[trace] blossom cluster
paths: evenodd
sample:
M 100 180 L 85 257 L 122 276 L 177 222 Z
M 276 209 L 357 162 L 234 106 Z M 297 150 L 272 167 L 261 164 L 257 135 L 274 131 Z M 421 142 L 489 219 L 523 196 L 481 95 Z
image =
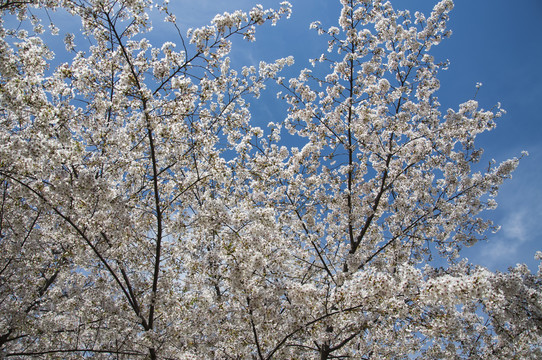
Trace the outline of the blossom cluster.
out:
M 485 171 L 474 171 L 484 152 L 475 146 L 476 135 L 492 130 L 503 111 L 499 106 L 487 111 L 474 98 L 443 112 L 438 101 L 438 73 L 448 65 L 437 63 L 429 51 L 451 33 L 445 28 L 453 1 L 441 0 L 429 15 L 394 10 L 390 2 L 378 0 L 343 0 L 338 24 L 325 30 L 319 21 L 311 25 L 325 40 L 321 55 L 292 79 L 285 78 L 284 67 L 295 65 L 292 56 L 241 68 L 229 58 L 235 36 L 253 41 L 257 26 L 290 17 L 290 3 L 282 2 L 278 11 L 261 7 L 218 15 L 206 26 L 184 32 L 165 0 L 161 5 L 149 0 L 9 0 L 0 2 L 0 214 L 0 357 L 67 359 L 209 359 L 410 358 L 541 359 L 542 264 L 536 275 L 521 264 L 505 273 L 493 272 L 461 260 L 461 248 L 473 245 L 495 227 L 480 214 L 495 207 L 497 191 L 519 164 L 519 158 L 491 164 Z M 280 88 L 279 98 L 289 106 L 283 120 L 277 118 L 266 127 L 252 121 L 250 106 L 266 88 Z M 56 58 L 47 45 L 46 21 L 59 8 L 81 21 L 82 32 L 68 35 L 56 26 L 49 26 L 51 34 L 63 34 L 69 57 Z M 159 12 L 178 36 L 156 46 L 150 39 L 152 11 Z M 17 16 L 22 28 L 9 28 L 3 16 Z M 45 19 L 39 20 L 37 8 L 47 9 Z M 297 147 L 284 139 L 295 139 Z

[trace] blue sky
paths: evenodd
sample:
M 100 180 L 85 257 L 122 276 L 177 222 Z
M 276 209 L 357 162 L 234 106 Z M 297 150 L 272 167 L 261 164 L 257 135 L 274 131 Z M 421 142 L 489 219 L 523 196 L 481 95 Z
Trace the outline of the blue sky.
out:
M 522 160 L 512 179 L 504 185 L 498 198 L 499 208 L 489 215 L 503 227 L 499 233 L 490 235 L 488 243 L 479 244 L 468 252 L 468 257 L 473 261 L 494 268 L 504 269 L 519 262 L 526 262 L 534 269 L 536 265 L 532 257 L 536 250 L 542 250 L 542 139 L 542 116 L 539 109 L 542 99 L 542 74 L 539 70 L 542 56 L 542 2 L 534 0 L 512 2 L 500 1 L 458 1 L 452 15 L 450 25 L 455 34 L 438 50 L 452 61 L 450 69 L 442 78 L 442 89 L 445 96 L 462 101 L 476 80 L 484 84 L 477 97 L 484 106 L 489 107 L 499 100 L 508 113 L 499 121 L 497 129 L 480 137 L 480 144 L 486 151 L 486 156 L 500 160 L 519 155 L 521 150 L 527 150 L 531 155 Z
M 497 199 L 499 203 L 498 209 L 484 214 L 503 227 L 497 234 L 488 234 L 488 240 L 466 250 L 464 254 L 470 261 L 493 269 L 504 270 L 518 263 L 527 263 L 533 271 L 538 267 L 533 257 L 536 250 L 542 250 L 542 120 L 540 109 L 542 100 L 542 3 L 538 0 L 521 0 L 513 3 L 502 0 L 457 0 L 448 25 L 454 34 L 431 52 L 439 60 L 450 59 L 450 69 L 440 74 L 441 88 L 438 94 L 444 110 L 450 107 L 454 108 L 474 95 L 476 82 L 484 83 L 476 97 L 483 108 L 491 108 L 500 101 L 507 114 L 498 121 L 497 129 L 479 137 L 478 145 L 485 149 L 483 164 L 494 158 L 498 161 L 520 156 L 522 150 L 528 151 L 530 156 L 522 160 L 512 179 L 503 186 Z M 323 51 L 322 39 L 309 29 L 310 21 L 319 20 L 326 26 L 336 25 L 340 7 L 339 0 L 291 0 L 293 11 L 291 19 L 280 22 L 276 27 L 266 26 L 257 30 L 257 41 L 252 44 L 238 44 L 231 56 L 235 65 L 257 64 L 260 59 L 267 60 L 293 55 L 296 60 L 292 74 L 309 65 L 308 58 L 317 56 Z M 217 13 L 239 9 L 249 10 L 255 3 L 277 8 L 280 1 L 218 0 L 171 0 L 179 23 L 184 28 L 200 26 L 210 20 Z M 285 115 L 276 111 L 277 106 L 273 101 L 273 94 L 269 94 L 252 107 L 255 119 L 259 117 L 275 121 Z M 394 8 L 429 13 L 436 1 L 428 0 L 391 0 Z

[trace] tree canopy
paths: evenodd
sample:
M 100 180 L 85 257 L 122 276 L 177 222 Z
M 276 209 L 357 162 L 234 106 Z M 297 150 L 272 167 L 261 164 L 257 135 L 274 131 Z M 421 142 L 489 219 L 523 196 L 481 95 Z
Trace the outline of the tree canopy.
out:
M 200 358 L 235 359 L 408 359 L 412 358 L 535 359 L 542 358 L 542 266 L 536 274 L 522 264 L 502 274 L 462 261 L 459 251 L 485 237 L 494 227 L 480 212 L 496 207 L 497 190 L 519 164 L 517 158 L 480 167 L 481 149 L 475 145 L 476 135 L 491 130 L 502 113 L 500 106 L 484 110 L 474 98 L 445 111 L 438 102 L 439 72 L 448 64 L 435 62 L 430 50 L 450 34 L 446 27 L 452 0 L 439 1 L 428 15 L 395 10 L 390 2 L 378 0 L 343 0 L 337 26 L 326 28 L 317 21 L 310 26 L 322 37 L 322 55 L 294 78 L 286 79 L 282 69 L 295 65 L 292 57 L 245 67 L 232 64 L 228 55 L 235 37 L 255 41 L 257 26 L 290 17 L 291 5 L 284 1 L 277 10 L 260 7 L 218 15 L 206 26 L 186 31 L 165 3 L 148 0 L 2 0 L 0 28 L 0 357 L 27 358 L 181 359 Z M 288 111 L 262 129 L 251 117 L 250 103 L 257 103 L 260 93 L 277 89 Z M 161 45 L 150 42 L 151 14 L 164 17 L 173 30 Z M 82 23 L 80 33 L 68 33 L 49 21 L 52 12 L 65 12 Z M 49 43 L 51 35 L 62 34 L 70 59 L 57 59 Z

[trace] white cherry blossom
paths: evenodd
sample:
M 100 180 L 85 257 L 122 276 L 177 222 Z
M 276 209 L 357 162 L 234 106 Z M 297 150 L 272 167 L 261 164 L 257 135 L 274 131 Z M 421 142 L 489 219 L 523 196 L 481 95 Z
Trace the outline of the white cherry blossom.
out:
M 234 36 L 254 42 L 257 26 L 289 17 L 292 6 L 284 1 L 276 11 L 261 6 L 217 15 L 207 26 L 185 31 L 165 1 L 158 3 L 148 0 L 8 0 L 0 2 L 0 303 L 0 357 L 64 359 L 273 359 L 392 358 L 539 359 L 542 355 L 542 264 L 536 275 L 522 264 L 502 274 L 460 260 L 461 248 L 473 245 L 495 226 L 480 216 L 481 211 L 495 208 L 498 189 L 519 164 L 514 158 L 478 171 L 482 150 L 475 146 L 475 136 L 492 129 L 504 111 L 498 106 L 488 111 L 473 98 L 452 109 L 442 109 L 438 101 L 439 71 L 449 65 L 436 63 L 429 50 L 451 34 L 446 25 L 453 1 L 440 1 L 429 15 L 394 10 L 390 2 L 375 0 L 343 0 L 338 24 L 326 30 L 319 21 L 309 25 L 323 38 L 322 54 L 296 77 L 288 80 L 280 71 L 295 64 L 292 56 L 256 66 L 237 67 L 229 57 Z M 258 127 L 252 122 L 249 101 L 256 101 L 266 86 L 280 88 L 278 97 L 289 105 L 283 119 Z M 81 21 L 82 31 L 71 35 L 44 15 L 61 9 Z M 148 40 L 157 11 L 176 34 L 158 45 Z M 63 36 L 69 56 L 60 61 L 46 44 L 47 31 Z M 22 23 L 11 29 L 4 19 L 13 15 Z M 285 135 L 296 137 L 298 147 L 289 147 Z

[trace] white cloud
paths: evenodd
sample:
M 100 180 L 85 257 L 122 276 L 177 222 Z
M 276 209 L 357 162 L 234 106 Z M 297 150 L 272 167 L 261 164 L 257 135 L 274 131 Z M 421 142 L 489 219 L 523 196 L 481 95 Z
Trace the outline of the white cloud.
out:
M 510 216 L 505 223 L 502 228 L 505 239 L 512 241 L 516 244 L 522 243 L 528 240 L 528 229 L 529 225 L 527 220 L 528 216 L 527 212 L 525 211 L 515 213 Z
M 521 249 L 521 245 L 527 241 L 528 228 L 525 219 L 525 212 L 518 212 L 509 216 L 503 224 L 500 231 L 494 235 L 490 235 L 488 242 L 477 245 L 476 248 L 471 250 L 474 253 L 470 256 L 477 263 L 490 268 L 498 267 L 502 264 L 507 264 L 512 267 L 510 260 L 517 257 Z

